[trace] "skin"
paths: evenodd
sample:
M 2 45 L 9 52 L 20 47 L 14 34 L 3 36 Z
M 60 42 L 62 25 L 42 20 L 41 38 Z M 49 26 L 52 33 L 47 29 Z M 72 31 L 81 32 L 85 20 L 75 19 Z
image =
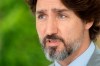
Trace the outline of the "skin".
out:
M 80 47 L 69 56 L 63 60 L 61 61 L 57 61 L 63 66 L 64 66 L 68 65 L 79 56 L 88 48 L 90 44 L 89 29 L 92 26 L 93 22 L 89 22 L 87 23 L 85 22 L 74 13 L 74 11 L 69 9 L 63 5 L 60 1 L 61 0 L 37 0 L 36 11 L 36 28 L 41 42 L 45 36 L 48 35 L 55 34 L 61 37 L 66 41 L 64 42 L 68 42 L 77 40 L 81 39 Z M 60 51 L 64 49 L 64 46 L 62 42 L 58 41 L 50 41 L 52 42 L 47 42 L 46 44 L 46 48 L 55 46 L 57 47 L 56 51 Z

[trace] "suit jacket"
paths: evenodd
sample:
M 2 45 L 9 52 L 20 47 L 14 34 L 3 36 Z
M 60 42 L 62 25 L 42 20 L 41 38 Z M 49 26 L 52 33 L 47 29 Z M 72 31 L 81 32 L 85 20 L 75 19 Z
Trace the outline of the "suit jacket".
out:
M 88 66 L 100 66 L 100 50 L 97 48 L 96 48 L 93 53 L 87 65 Z M 49 66 L 55 66 L 54 63 Z

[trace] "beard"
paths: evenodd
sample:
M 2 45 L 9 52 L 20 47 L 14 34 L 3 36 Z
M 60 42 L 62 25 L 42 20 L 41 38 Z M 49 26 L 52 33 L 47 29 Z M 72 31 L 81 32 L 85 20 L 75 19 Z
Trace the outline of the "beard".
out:
M 83 36 L 80 37 L 76 39 L 72 40 L 70 39 L 66 41 L 62 38 L 54 34 L 50 35 L 47 35 L 41 42 L 42 47 L 44 51 L 46 58 L 50 61 L 61 61 L 68 57 L 75 51 L 79 48 L 82 42 Z M 46 47 L 46 42 L 47 42 L 51 41 L 49 40 L 58 41 L 62 42 L 63 46 L 63 48 L 59 51 L 57 51 L 58 47 L 56 46 L 52 46 Z

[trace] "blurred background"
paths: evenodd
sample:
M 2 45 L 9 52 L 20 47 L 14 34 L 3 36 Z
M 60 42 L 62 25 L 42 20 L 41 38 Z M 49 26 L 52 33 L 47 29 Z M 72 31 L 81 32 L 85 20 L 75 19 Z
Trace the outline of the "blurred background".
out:
M 35 27 L 35 18 L 32 14 L 28 7 L 28 6 L 25 2 L 25 0 L 0 0 L 0 66 L 48 66 L 48 64 L 50 64 L 46 59 L 39 43 L 38 38 Z
M 27 5 L 25 2 L 25 0 L 0 0 L 0 66 L 47 66 L 51 63 L 46 60 L 46 59 L 39 43 L 37 34 L 35 26 L 35 18 L 32 14 Z M 97 43 L 98 47 L 99 45 L 100 39 L 98 39 L 96 43 Z

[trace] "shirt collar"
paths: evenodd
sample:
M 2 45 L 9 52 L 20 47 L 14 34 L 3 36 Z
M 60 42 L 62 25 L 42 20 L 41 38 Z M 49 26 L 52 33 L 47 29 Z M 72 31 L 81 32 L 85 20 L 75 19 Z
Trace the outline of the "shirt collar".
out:
M 77 58 L 71 63 L 67 66 L 86 66 L 92 55 L 95 49 L 95 46 L 93 42 L 91 42 L 91 43 L 87 50 L 81 55 Z M 58 64 L 56 60 L 55 62 L 55 66 L 60 66 L 59 62 Z

